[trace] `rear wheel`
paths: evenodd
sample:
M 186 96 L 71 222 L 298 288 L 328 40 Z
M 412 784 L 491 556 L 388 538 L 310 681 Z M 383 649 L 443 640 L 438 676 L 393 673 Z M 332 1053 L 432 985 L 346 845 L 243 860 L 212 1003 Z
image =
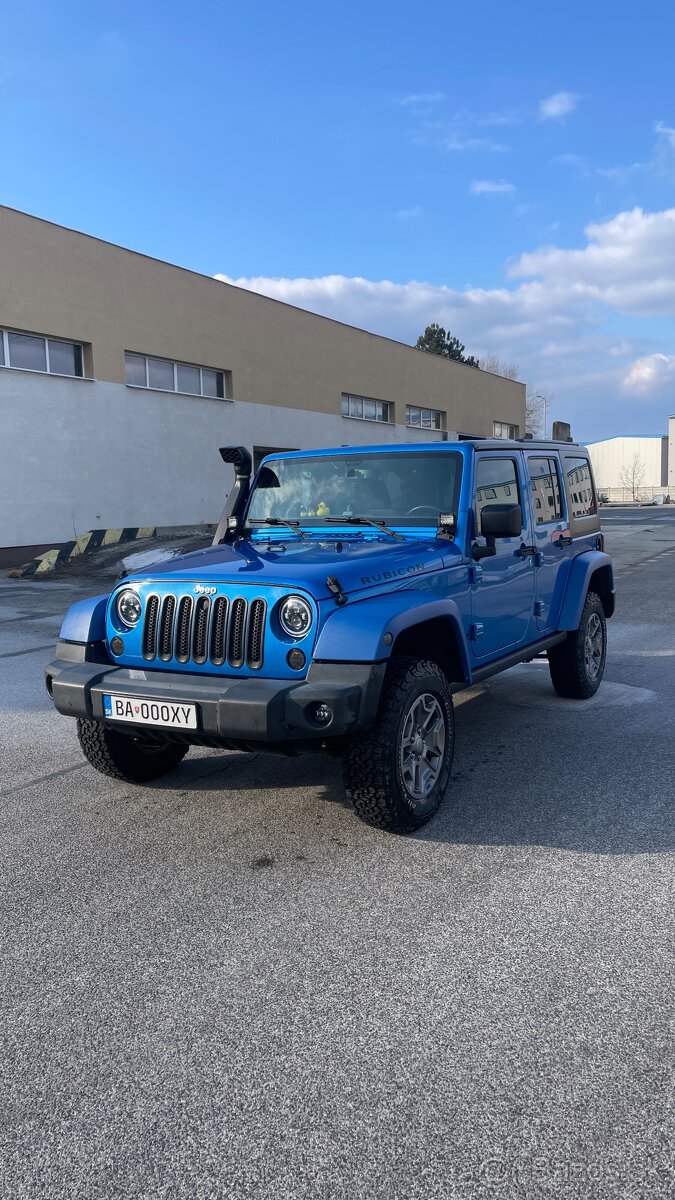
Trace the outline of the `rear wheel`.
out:
M 78 719 L 77 724 L 78 737 L 84 754 L 90 764 L 103 774 L 130 782 L 141 783 L 160 777 L 174 769 L 187 753 L 188 746 L 165 739 L 155 740 L 132 734 L 124 734 L 109 728 L 97 721 Z
M 376 724 L 372 731 L 351 740 L 347 745 L 343 760 L 345 790 L 359 817 L 370 825 L 399 833 L 411 832 L 423 826 L 438 809 L 447 788 L 454 754 L 454 718 L 451 694 L 444 673 L 436 663 L 400 657 L 390 663 L 384 683 Z
M 607 646 L 607 633 L 606 620 L 601 599 L 596 593 L 588 592 L 578 628 L 568 634 L 566 640 L 548 651 L 549 667 L 554 688 L 562 697 L 580 699 L 590 698 L 597 692 L 604 674 Z

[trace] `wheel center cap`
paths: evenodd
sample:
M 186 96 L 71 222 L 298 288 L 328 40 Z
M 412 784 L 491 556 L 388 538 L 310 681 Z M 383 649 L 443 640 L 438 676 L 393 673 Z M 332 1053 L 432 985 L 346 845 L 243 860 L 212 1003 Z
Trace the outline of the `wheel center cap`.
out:
M 414 741 L 414 751 L 416 755 L 421 755 L 426 747 L 426 745 L 421 735 L 417 734 Z

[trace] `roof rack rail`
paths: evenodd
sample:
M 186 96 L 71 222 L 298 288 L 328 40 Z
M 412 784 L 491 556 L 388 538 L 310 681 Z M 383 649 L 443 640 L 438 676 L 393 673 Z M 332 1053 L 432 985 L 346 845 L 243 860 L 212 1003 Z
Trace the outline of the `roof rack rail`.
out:
M 514 439 L 521 443 L 526 443 L 536 445 L 580 445 L 571 437 L 563 439 L 545 438 L 536 438 L 532 435 L 525 434 L 522 438 Z

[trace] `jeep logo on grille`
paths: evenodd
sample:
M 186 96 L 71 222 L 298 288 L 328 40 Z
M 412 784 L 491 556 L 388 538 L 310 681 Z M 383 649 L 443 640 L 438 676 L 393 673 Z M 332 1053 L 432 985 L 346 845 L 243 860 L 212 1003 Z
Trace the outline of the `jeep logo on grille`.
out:
M 204 586 L 198 583 L 193 590 L 197 594 L 202 595 L 206 595 L 210 596 L 215 594 L 217 590 L 215 586 Z

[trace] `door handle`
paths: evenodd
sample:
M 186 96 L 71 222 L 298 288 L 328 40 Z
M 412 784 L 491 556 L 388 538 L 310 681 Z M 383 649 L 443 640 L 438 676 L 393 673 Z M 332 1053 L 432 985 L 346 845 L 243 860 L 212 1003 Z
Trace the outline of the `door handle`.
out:
M 563 548 L 569 546 L 573 544 L 573 540 L 572 536 L 563 535 L 555 539 L 555 543 L 559 548 Z
M 535 546 L 522 544 L 517 551 L 514 552 L 516 556 L 523 559 L 529 556 L 534 556 L 536 552 Z

